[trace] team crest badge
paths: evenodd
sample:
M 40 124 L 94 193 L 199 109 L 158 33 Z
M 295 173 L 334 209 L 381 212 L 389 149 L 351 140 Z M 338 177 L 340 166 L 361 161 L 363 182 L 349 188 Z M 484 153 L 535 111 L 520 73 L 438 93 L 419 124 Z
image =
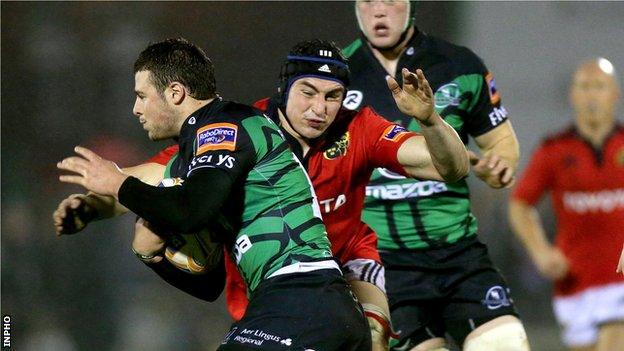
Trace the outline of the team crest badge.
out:
M 461 101 L 460 96 L 461 93 L 458 84 L 454 83 L 450 83 L 444 85 L 437 89 L 434 96 L 435 98 L 435 107 L 439 109 L 445 108 L 449 106 L 459 106 Z
M 328 149 L 324 153 L 324 157 L 329 160 L 337 158 L 346 155 L 350 139 L 349 132 L 347 132 L 337 141 Z

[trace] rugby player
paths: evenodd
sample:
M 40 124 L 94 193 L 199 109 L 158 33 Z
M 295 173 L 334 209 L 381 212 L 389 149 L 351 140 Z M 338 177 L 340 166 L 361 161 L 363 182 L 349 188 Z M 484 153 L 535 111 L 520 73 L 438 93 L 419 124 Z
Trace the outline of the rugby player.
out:
M 302 166 L 294 157 L 276 125 L 251 107 L 222 100 L 216 96 L 212 63 L 201 49 L 179 37 L 149 45 L 139 56 L 134 66 L 136 99 L 133 111 L 152 140 L 177 138 L 179 150 L 175 163 L 170 169 L 172 177 L 179 178 L 181 185 L 172 187 L 154 187 L 123 173 L 116 165 L 81 147 L 74 149 L 80 156 L 68 157 L 57 164 L 58 168 L 73 173 L 59 176 L 62 182 L 78 184 L 93 192 L 114 198 L 156 228 L 159 234 L 166 237 L 170 233 L 192 233 L 207 229 L 212 230 L 228 249 L 242 274 L 252 296 L 245 316 L 234 325 L 218 350 L 277 350 L 284 349 L 369 350 L 371 343 L 368 325 L 361 308 L 350 292 L 348 285 L 334 259 L 311 184 Z M 321 301 L 325 310 L 319 314 L 318 307 L 309 301 Z
M 603 58 L 583 62 L 576 70 L 570 89 L 570 100 L 576 115 L 572 126 L 546 139 L 534 153 L 511 197 L 509 211 L 512 228 L 524 245 L 539 272 L 555 284 L 553 304 L 555 315 L 562 328 L 562 340 L 572 350 L 618 350 L 624 348 L 624 278 L 612 269 L 620 256 L 620 245 L 624 240 L 624 127 L 616 122 L 616 107 L 621 93 L 612 63 Z M 535 207 L 540 198 L 550 190 L 557 223 L 557 230 L 554 245 L 549 243 Z
M 485 245 L 477 239 L 477 222 L 470 209 L 469 189 L 465 179 L 445 183 L 420 179 L 411 179 L 381 167 L 375 171 L 366 190 L 366 202 L 363 219 L 378 235 L 381 258 L 386 270 L 386 284 L 393 324 L 401 337 L 394 347 L 400 350 L 444 350 L 447 346 L 444 338 L 446 332 L 465 350 L 528 350 L 528 343 L 525 331 L 514 307 L 508 286 L 490 259 Z M 472 136 L 483 157 L 471 156 L 474 173 L 491 187 L 502 188 L 511 185 L 519 154 L 518 143 L 493 77 L 480 58 L 468 49 L 431 36 L 419 30 L 414 24 L 413 3 L 402 0 L 390 1 L 355 1 L 355 10 L 361 36 L 343 50 L 349 59 L 352 81 L 343 106 L 356 110 L 369 104 L 390 121 L 397 123 L 409 130 L 418 132 L 421 126 L 397 107 L 381 79 L 388 74 L 401 82 L 402 69 L 421 68 L 428 78 L 435 97 L 435 110 L 456 130 L 466 144 Z

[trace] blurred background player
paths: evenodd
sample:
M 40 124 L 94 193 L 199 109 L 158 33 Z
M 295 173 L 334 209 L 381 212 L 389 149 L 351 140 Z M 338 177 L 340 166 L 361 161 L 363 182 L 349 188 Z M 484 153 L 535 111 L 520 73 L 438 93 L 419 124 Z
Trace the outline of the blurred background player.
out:
M 572 350 L 624 350 L 624 278 L 613 271 L 613 264 L 620 256 L 620 246 L 624 239 L 624 128 L 616 122 L 615 114 L 620 92 L 613 65 L 606 59 L 600 58 L 582 63 L 575 72 L 570 90 L 570 101 L 575 111 L 574 125 L 544 141 L 534 153 L 511 198 L 509 211 L 512 228 L 524 245 L 541 274 L 555 282 L 554 313 L 563 330 L 563 341 Z M 557 220 L 557 231 L 554 245 L 549 243 L 535 206 L 544 193 L 552 191 L 552 202 Z
M 489 258 L 486 246 L 477 239 L 477 222 L 470 209 L 469 189 L 465 180 L 449 183 L 408 179 L 384 169 L 377 169 L 366 191 L 366 205 L 363 218 L 378 234 L 380 252 L 386 271 L 386 283 L 393 325 L 400 337 L 396 350 L 446 350 L 445 333 L 449 333 L 464 350 L 529 350 L 526 333 L 514 307 L 507 284 Z M 483 156 L 472 155 L 473 172 L 493 189 L 511 185 L 519 154 L 519 146 L 491 73 L 472 51 L 422 33 L 413 23 L 413 4 L 407 1 L 357 1 L 354 6 L 362 36 L 343 50 L 350 60 L 352 82 L 344 104 L 346 108 L 357 109 L 369 104 L 382 115 L 412 131 L 419 131 L 418 125 L 396 108 L 391 95 L 384 86 L 384 76 L 389 75 L 401 82 L 401 68 L 422 68 L 435 94 L 436 110 L 459 134 L 465 144 L 472 135 Z

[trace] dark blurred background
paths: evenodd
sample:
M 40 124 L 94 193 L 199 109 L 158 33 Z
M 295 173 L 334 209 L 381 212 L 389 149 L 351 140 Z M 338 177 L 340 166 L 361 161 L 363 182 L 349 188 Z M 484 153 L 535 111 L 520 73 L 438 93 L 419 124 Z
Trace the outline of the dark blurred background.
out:
M 64 2 L 1 2 L 1 129 L 2 235 L 1 240 L 2 314 L 12 316 L 12 346 L 19 350 L 211 350 L 217 346 L 231 323 L 221 300 L 209 305 L 186 295 L 165 284 L 137 260 L 130 251 L 133 216 L 92 224 L 79 235 L 56 238 L 50 218 L 59 200 L 82 189 L 58 183 L 55 163 L 72 152 L 73 145 L 84 145 L 124 166 L 140 163 L 166 144 L 150 142 L 131 112 L 134 99 L 132 65 L 137 55 L 148 43 L 180 35 L 201 46 L 215 63 L 218 91 L 227 99 L 250 103 L 275 91 L 280 64 L 289 48 L 299 40 L 315 38 L 330 39 L 344 47 L 359 35 L 352 2 Z M 608 57 L 618 70 L 624 68 L 624 3 L 568 3 L 418 2 L 416 22 L 422 30 L 470 48 L 480 55 L 494 74 L 521 143 L 522 166 L 541 137 L 571 122 L 571 111 L 566 100 L 571 73 L 580 61 L 596 56 Z M 562 350 L 550 303 L 551 284 L 540 277 L 509 229 L 506 217 L 507 190 L 495 191 L 472 179 L 473 208 L 479 220 L 481 238 L 489 244 L 492 257 L 509 280 L 516 302 L 525 321 L 534 350 Z M 542 216 L 551 233 L 554 223 L 547 199 L 542 205 Z

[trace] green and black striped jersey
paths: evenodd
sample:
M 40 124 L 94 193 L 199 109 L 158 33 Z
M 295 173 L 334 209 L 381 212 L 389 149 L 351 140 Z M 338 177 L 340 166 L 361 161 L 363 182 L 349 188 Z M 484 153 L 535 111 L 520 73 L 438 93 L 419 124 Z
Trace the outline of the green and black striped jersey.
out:
M 234 183 L 231 189 L 213 189 L 214 192 L 229 191 L 229 195 L 216 216 L 211 229 L 217 233 L 231 253 L 250 291 L 254 290 L 260 282 L 281 268 L 299 262 L 309 262 L 332 259 L 330 245 L 311 184 L 306 173 L 289 148 L 276 125 L 258 111 L 248 106 L 216 99 L 187 118 L 181 130 L 179 141 L 179 153 L 168 163 L 165 177 L 190 178 L 200 168 L 215 168 L 225 171 L 224 176 L 230 177 Z
M 465 180 L 453 183 L 408 179 L 383 169 L 376 169 L 366 190 L 366 201 L 362 219 L 377 232 L 379 238 L 378 245 L 379 249 L 423 249 L 451 244 L 465 237 L 476 235 L 477 222 L 470 209 L 469 189 Z M 467 48 L 454 45 L 416 30 L 398 62 L 396 80 L 402 85 L 401 69 L 405 67 L 413 71 L 419 68 L 423 70 L 435 94 L 435 109 L 458 133 L 466 144 L 469 136 L 479 136 L 493 129 L 507 119 L 507 112 L 500 102 L 500 97 L 493 78 L 479 57 Z M 358 39 L 343 50 L 349 60 L 351 83 L 343 106 L 356 110 L 368 104 L 388 120 L 401 125 L 412 131 L 419 131 L 419 127 L 412 117 L 401 114 L 383 78 L 388 74 L 375 57 L 368 45 L 363 39 Z

